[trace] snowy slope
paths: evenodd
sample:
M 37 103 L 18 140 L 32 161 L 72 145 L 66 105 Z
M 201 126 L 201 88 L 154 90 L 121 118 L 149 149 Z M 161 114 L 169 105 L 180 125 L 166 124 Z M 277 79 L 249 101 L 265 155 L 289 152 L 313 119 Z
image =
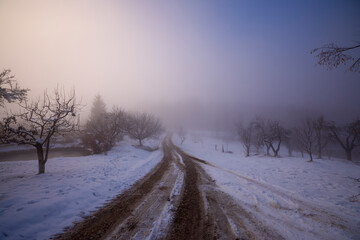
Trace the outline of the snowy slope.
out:
M 61 158 L 49 159 L 46 165 L 46 173 L 42 175 L 37 175 L 37 161 L 0 162 L 0 239 L 47 239 L 53 234 L 61 232 L 64 227 L 71 226 L 73 222 L 81 220 L 82 216 L 86 215 L 100 207 L 117 195 L 127 189 L 134 183 L 148 173 L 162 158 L 163 154 L 161 149 L 151 153 L 131 146 L 137 143 L 130 140 L 124 140 L 106 155 L 96 155 L 83 157 Z
M 360 197 L 350 198 L 360 193 L 360 183 L 353 178 L 360 178 L 360 166 L 350 162 L 338 159 L 328 160 L 315 159 L 312 163 L 307 162 L 308 157 L 287 157 L 286 150 L 282 152 L 282 158 L 266 157 L 262 154 L 257 156 L 244 157 L 243 148 L 240 142 L 229 140 L 224 140 L 206 135 L 196 133 L 189 136 L 182 146 L 178 137 L 174 135 L 174 142 L 188 153 L 214 165 L 212 166 L 201 164 L 204 168 L 216 182 L 221 189 L 235 197 L 255 215 L 277 230 L 288 239 L 360 239 Z M 234 153 L 221 153 L 221 147 L 223 143 L 225 149 Z M 348 232 L 342 230 L 343 226 L 349 226 L 350 231 Z M 217 144 L 218 151 L 214 150 Z

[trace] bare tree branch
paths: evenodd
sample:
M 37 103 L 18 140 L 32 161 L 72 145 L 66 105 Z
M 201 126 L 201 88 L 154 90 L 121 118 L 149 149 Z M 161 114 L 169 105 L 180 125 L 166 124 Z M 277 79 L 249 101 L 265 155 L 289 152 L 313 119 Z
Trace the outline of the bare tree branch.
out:
M 318 64 L 321 65 L 326 66 L 328 70 L 330 70 L 339 66 L 340 65 L 346 65 L 346 63 L 350 61 L 354 61 L 352 65 L 350 66 L 349 70 L 353 72 L 359 72 L 360 74 L 360 58 L 359 58 L 355 61 L 354 62 L 355 58 L 348 54 L 344 53 L 355 49 L 360 48 L 360 44 L 354 46 L 348 47 L 340 47 L 334 43 L 330 43 L 323 46 L 322 47 L 313 49 L 310 53 L 313 54 L 317 52 L 319 52 L 316 56 L 318 59 Z
M 14 143 L 32 145 L 37 149 L 39 164 L 39 174 L 44 173 L 45 171 L 45 164 L 47 161 L 51 138 L 56 135 L 61 135 L 78 129 L 78 123 L 76 115 L 80 109 L 80 105 L 76 103 L 75 92 L 66 95 L 64 91 L 61 91 L 57 88 L 52 96 L 51 96 L 45 91 L 42 99 L 39 99 L 30 103 L 26 101 L 18 105 L 21 107 L 21 112 L 17 114 L 13 114 L 4 119 L 2 126 L 2 132 L 1 141 L 7 143 Z
M 0 74 L 0 107 L 4 106 L 5 101 L 6 102 L 11 103 L 13 102 L 20 101 L 20 102 L 25 100 L 27 96 L 27 91 L 28 93 L 29 89 L 22 89 L 19 87 L 14 75 L 11 75 L 11 70 L 9 69 L 4 69 Z

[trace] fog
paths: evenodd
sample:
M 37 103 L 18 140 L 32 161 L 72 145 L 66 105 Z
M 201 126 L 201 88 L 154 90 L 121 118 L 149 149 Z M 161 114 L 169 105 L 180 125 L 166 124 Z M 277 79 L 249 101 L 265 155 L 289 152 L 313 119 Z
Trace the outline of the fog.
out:
M 351 121 L 360 116 L 360 75 L 346 70 L 346 66 L 331 70 L 316 65 L 317 59 L 309 52 L 314 48 L 333 42 L 343 46 L 354 45 L 360 38 L 360 3 L 356 1 L 277 1 L 273 3 L 266 1 L 166 1 L 21 1 L 1 0 L 0 5 L 0 68 L 10 68 L 21 86 L 30 89 L 29 98 L 36 98 L 46 89 L 50 90 L 60 85 L 69 90 L 75 89 L 77 97 L 84 105 L 82 118 L 86 118 L 95 95 L 100 94 L 109 108 L 115 105 L 130 111 L 147 111 L 160 117 L 168 127 L 183 125 L 195 128 L 224 128 L 239 120 L 248 121 L 256 115 L 262 115 L 291 123 L 322 114 L 330 120 L 341 122 Z

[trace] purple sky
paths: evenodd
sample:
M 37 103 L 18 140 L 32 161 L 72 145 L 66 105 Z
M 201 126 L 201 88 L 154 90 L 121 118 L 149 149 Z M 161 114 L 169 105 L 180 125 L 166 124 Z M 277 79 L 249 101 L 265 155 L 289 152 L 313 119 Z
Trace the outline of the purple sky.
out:
M 60 85 L 68 89 L 75 88 L 78 96 L 89 107 L 94 96 L 99 93 L 103 96 L 109 107 L 114 104 L 129 110 L 143 109 L 174 117 L 174 108 L 193 114 L 202 110 L 211 116 L 216 114 L 229 115 L 247 115 L 275 113 L 282 116 L 308 112 L 325 115 L 335 120 L 346 120 L 360 116 L 360 74 L 348 72 L 344 66 L 331 71 L 316 65 L 316 60 L 309 50 L 331 42 L 349 47 L 360 40 L 360 1 L 152 1 L 20 1 L 2 0 L 0 4 L 0 68 L 11 68 L 20 84 L 31 89 L 31 98 L 40 95 L 42 91 Z

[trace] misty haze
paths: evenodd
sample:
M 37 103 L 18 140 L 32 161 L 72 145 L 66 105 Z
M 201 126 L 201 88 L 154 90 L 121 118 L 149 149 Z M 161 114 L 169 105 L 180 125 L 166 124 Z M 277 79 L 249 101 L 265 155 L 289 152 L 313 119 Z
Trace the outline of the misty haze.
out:
M 0 5 L 0 162 L 0 239 L 135 239 L 201 240 L 221 239 L 360 239 L 360 2 L 355 0 L 313 1 L 176 1 L 154 0 L 150 1 L 76 0 L 53 1 L 37 0 L 1 0 Z

